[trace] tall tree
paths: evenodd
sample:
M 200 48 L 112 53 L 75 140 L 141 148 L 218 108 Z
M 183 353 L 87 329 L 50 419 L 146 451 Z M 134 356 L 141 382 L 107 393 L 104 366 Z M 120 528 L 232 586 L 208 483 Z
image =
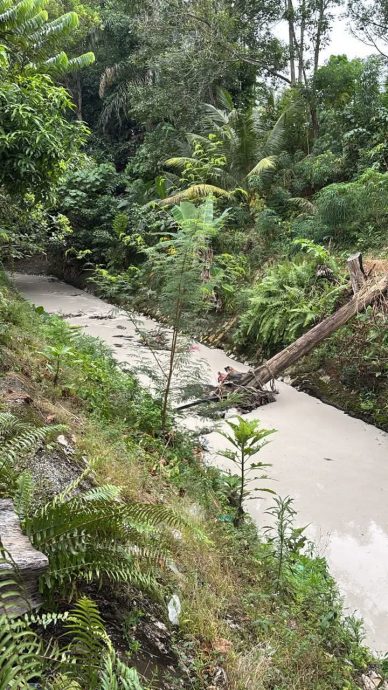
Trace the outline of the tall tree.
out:
M 387 0 L 348 0 L 348 17 L 350 18 L 352 30 L 359 39 L 367 45 L 376 50 L 384 57 L 388 59 L 388 4 Z
M 309 106 L 312 130 L 315 139 L 319 133 L 319 123 L 317 111 L 315 79 L 320 65 L 320 58 L 322 50 L 330 39 L 330 34 L 334 19 L 334 10 L 342 4 L 343 0 L 285 0 L 286 4 L 285 17 L 288 23 L 289 35 L 289 54 L 290 76 L 291 85 L 296 85 L 296 59 L 298 63 L 298 82 L 304 86 L 306 98 Z

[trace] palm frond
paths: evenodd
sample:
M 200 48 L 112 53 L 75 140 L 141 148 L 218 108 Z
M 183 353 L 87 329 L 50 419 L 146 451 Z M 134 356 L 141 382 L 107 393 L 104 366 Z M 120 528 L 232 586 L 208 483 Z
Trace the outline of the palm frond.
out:
M 303 197 L 293 197 L 288 200 L 289 204 L 297 208 L 302 214 L 315 215 L 317 211 L 315 204 L 308 199 Z
M 233 98 L 229 91 L 227 89 L 220 87 L 217 92 L 217 98 L 220 104 L 224 109 L 225 110 L 231 112 L 234 108 Z
M 211 104 L 205 104 L 204 109 L 209 123 L 223 127 L 229 124 L 229 120 L 230 114 L 225 110 L 220 109 L 215 106 Z
M 285 115 L 283 113 L 278 119 L 273 127 L 269 132 L 267 136 L 265 141 L 264 148 L 267 153 L 272 155 L 280 153 L 284 145 L 284 140 L 285 128 L 284 123 L 285 119 Z
M 182 201 L 187 200 L 196 200 L 210 195 L 219 196 L 227 198 L 230 198 L 231 193 L 224 189 L 208 184 L 197 184 L 190 187 L 162 200 L 157 203 L 162 206 L 170 206 L 178 204 Z
M 165 161 L 165 165 L 169 167 L 176 168 L 182 171 L 187 164 L 194 164 L 194 165 L 198 164 L 198 160 L 194 158 L 186 156 L 179 157 L 174 157 L 170 158 Z
M 277 160 L 276 156 L 268 156 L 261 159 L 248 174 L 248 177 L 262 174 L 262 173 L 270 171 L 276 169 Z

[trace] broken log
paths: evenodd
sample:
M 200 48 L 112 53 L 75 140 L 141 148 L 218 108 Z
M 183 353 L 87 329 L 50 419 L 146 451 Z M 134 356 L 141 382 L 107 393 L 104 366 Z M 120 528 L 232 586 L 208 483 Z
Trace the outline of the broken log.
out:
M 388 274 L 372 286 L 364 285 L 350 301 L 344 305 L 333 314 L 319 323 L 287 347 L 266 362 L 245 375 L 242 381 L 242 385 L 257 385 L 261 387 L 266 383 L 274 379 L 281 373 L 308 353 L 325 339 L 331 335 L 339 328 L 344 325 L 355 315 L 370 305 L 388 290 Z
M 359 252 L 347 258 L 347 265 L 350 276 L 351 283 L 354 294 L 357 294 L 366 282 L 366 277 L 365 272 L 363 266 L 362 258 L 362 254 Z
M 46 556 L 34 548 L 27 537 L 22 532 L 18 516 L 14 511 L 13 502 L 8 499 L 0 499 L 0 540 L 5 556 L 0 562 L 0 580 L 2 597 L 0 601 L 0 614 L 5 612 L 4 604 L 6 600 L 6 612 L 8 616 L 13 617 L 22 615 L 40 606 L 42 602 L 39 592 L 39 578 L 47 569 L 49 564 Z M 17 581 L 17 588 L 12 582 Z

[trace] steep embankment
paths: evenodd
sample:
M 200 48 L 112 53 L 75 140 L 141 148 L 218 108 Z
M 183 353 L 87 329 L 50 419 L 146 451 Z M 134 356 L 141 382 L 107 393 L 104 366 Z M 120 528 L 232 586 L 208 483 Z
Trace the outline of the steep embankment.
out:
M 36 425 L 58 423 L 66 424 L 64 451 L 59 442 L 45 451 L 44 461 L 37 465 L 35 502 L 39 504 L 68 481 L 60 471 L 61 465 L 77 475 L 85 466 L 85 460 L 93 464 L 92 482 L 120 485 L 125 506 L 136 500 L 169 506 L 191 523 L 181 536 L 177 534 L 165 542 L 174 563 L 157 564 L 156 577 L 159 584 L 159 601 L 155 601 L 141 589 L 104 581 L 102 591 L 93 579 L 86 587 L 82 578 L 74 577 L 78 590 L 95 597 L 121 651 L 131 651 L 133 663 L 159 670 L 158 687 L 245 690 L 284 688 L 336 690 L 363 688 L 372 663 L 370 657 L 360 646 L 355 622 L 341 623 L 341 610 L 336 591 L 322 559 L 309 557 L 300 552 L 295 541 L 289 541 L 279 575 L 279 539 L 275 532 L 270 543 L 259 537 L 249 522 L 239 530 L 231 525 L 234 509 L 227 483 L 218 471 L 202 464 L 199 452 L 187 433 L 183 435 L 171 426 L 167 434 L 161 431 L 158 405 L 136 383 L 132 376 L 120 371 L 102 345 L 70 328 L 60 319 L 37 312 L 1 286 L 1 363 L 2 409 L 12 409 L 13 414 Z M 65 293 L 75 306 L 70 313 L 80 313 L 91 298 L 72 288 L 45 281 L 45 289 L 52 299 L 51 306 L 58 311 Z M 177 593 L 183 606 L 177 628 L 169 623 L 166 607 L 172 593 Z M 90 317 L 107 316 L 107 309 L 98 315 L 95 302 L 88 314 L 91 327 L 108 328 L 116 319 Z M 55 589 L 47 601 L 48 608 L 53 596 L 62 607 L 65 603 L 61 589 Z M 62 484 L 55 489 L 53 478 L 59 472 Z M 42 302 L 42 294 L 35 290 L 34 303 Z M 24 462 L 34 468 L 32 454 Z M 121 327 L 115 335 L 129 335 Z

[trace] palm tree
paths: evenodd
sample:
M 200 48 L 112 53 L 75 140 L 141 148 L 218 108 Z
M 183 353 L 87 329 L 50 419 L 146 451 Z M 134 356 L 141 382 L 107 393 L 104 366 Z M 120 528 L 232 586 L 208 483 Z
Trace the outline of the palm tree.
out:
M 185 174 L 190 168 L 192 178 L 197 173 L 197 178 L 184 189 L 164 199 L 160 203 L 164 205 L 175 204 L 184 199 L 194 199 L 211 194 L 228 197 L 239 191 L 248 196 L 250 179 L 270 173 L 276 168 L 278 156 L 282 149 L 284 134 L 284 113 L 270 130 L 264 125 L 259 107 L 251 107 L 245 110 L 236 109 L 229 93 L 223 89 L 220 93 L 220 104 L 224 107 L 218 108 L 210 104 L 205 104 L 205 132 L 201 134 L 187 134 L 190 154 L 171 158 L 164 163 L 170 168 L 179 171 L 185 178 Z M 202 159 L 207 157 L 211 162 L 216 143 L 215 165 L 204 166 L 198 151 L 203 154 Z

